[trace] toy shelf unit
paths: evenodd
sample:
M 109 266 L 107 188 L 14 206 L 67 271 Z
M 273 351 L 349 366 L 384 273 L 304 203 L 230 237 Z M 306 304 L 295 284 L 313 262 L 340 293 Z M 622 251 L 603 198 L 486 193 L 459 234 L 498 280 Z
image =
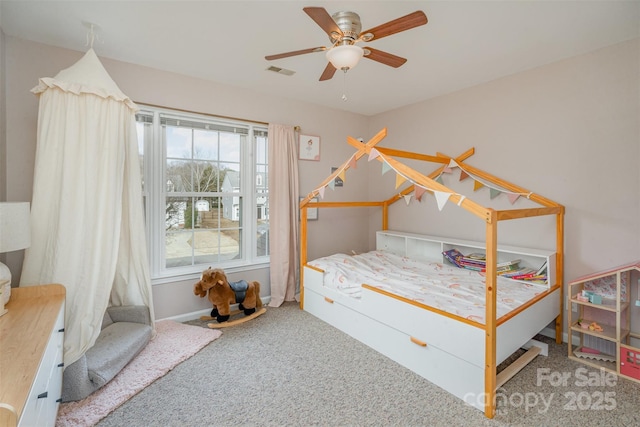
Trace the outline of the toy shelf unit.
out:
M 596 368 L 601 368 L 636 381 L 640 383 L 640 319 L 640 296 L 638 292 L 640 285 L 640 261 L 575 279 L 567 287 L 567 299 L 570 303 L 567 316 L 569 328 L 568 351 L 569 358 Z
M 486 270 L 483 265 L 486 247 L 485 242 L 462 240 L 394 231 L 378 231 L 376 236 L 378 248 L 415 259 L 442 263 L 446 265 L 481 271 Z M 498 274 L 511 279 L 529 283 L 535 283 L 548 287 L 556 284 L 556 253 L 553 251 L 498 245 L 496 261 Z M 451 254 L 458 254 L 461 258 L 454 258 Z

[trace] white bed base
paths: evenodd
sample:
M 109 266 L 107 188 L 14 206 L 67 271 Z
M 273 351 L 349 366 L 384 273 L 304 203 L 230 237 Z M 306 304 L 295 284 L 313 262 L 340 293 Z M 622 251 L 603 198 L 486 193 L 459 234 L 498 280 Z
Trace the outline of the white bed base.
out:
M 480 410 L 485 410 L 485 330 L 475 325 L 404 300 L 364 286 L 359 300 L 323 286 L 323 271 L 305 264 L 303 274 L 304 280 L 303 309 L 395 361 Z M 556 319 L 560 312 L 561 289 L 555 289 L 534 304 L 497 326 L 496 335 L 496 366 L 522 347 L 530 347 L 537 344 L 529 342 L 535 335 Z M 518 371 L 520 366 L 514 373 L 513 369 L 502 378 L 498 375 L 496 383 L 496 389 Z

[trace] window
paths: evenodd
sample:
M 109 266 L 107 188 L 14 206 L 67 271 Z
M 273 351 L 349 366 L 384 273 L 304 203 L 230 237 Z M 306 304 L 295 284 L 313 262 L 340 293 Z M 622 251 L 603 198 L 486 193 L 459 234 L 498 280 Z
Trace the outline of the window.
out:
M 143 191 L 152 279 L 202 272 L 208 266 L 229 269 L 269 262 L 268 154 L 268 140 L 266 126 L 257 124 L 151 107 L 141 106 L 141 110 L 136 116 L 139 148 L 143 178 Z

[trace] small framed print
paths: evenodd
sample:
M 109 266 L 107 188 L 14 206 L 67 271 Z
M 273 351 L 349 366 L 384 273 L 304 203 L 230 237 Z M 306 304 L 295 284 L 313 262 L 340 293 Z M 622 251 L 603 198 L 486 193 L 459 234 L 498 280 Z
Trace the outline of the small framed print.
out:
M 299 160 L 320 161 L 320 136 L 302 135 L 302 133 L 299 137 Z
M 308 207 L 307 210 L 307 220 L 318 220 L 318 208 L 314 208 Z M 310 202 L 317 202 L 319 201 L 318 197 L 313 197 L 315 198 L 310 199 Z M 304 197 L 300 197 L 300 201 L 301 201 L 305 198 Z

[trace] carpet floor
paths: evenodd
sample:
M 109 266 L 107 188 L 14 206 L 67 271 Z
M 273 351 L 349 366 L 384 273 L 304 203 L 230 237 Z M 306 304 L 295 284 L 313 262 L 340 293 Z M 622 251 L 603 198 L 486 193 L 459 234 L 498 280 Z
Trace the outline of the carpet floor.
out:
M 640 384 L 610 375 L 603 381 L 600 372 L 568 359 L 566 344 L 559 345 L 544 336 L 549 345 L 549 357 L 538 356 L 498 391 L 498 412 L 494 420 L 485 418 L 483 413 L 299 308 L 296 303 L 286 303 L 278 308 L 268 308 L 265 314 L 249 322 L 225 329 L 223 335 L 125 403 L 100 422 L 98 427 L 179 426 L 556 426 L 640 426 Z M 205 327 L 207 322 L 193 321 L 188 323 Z

